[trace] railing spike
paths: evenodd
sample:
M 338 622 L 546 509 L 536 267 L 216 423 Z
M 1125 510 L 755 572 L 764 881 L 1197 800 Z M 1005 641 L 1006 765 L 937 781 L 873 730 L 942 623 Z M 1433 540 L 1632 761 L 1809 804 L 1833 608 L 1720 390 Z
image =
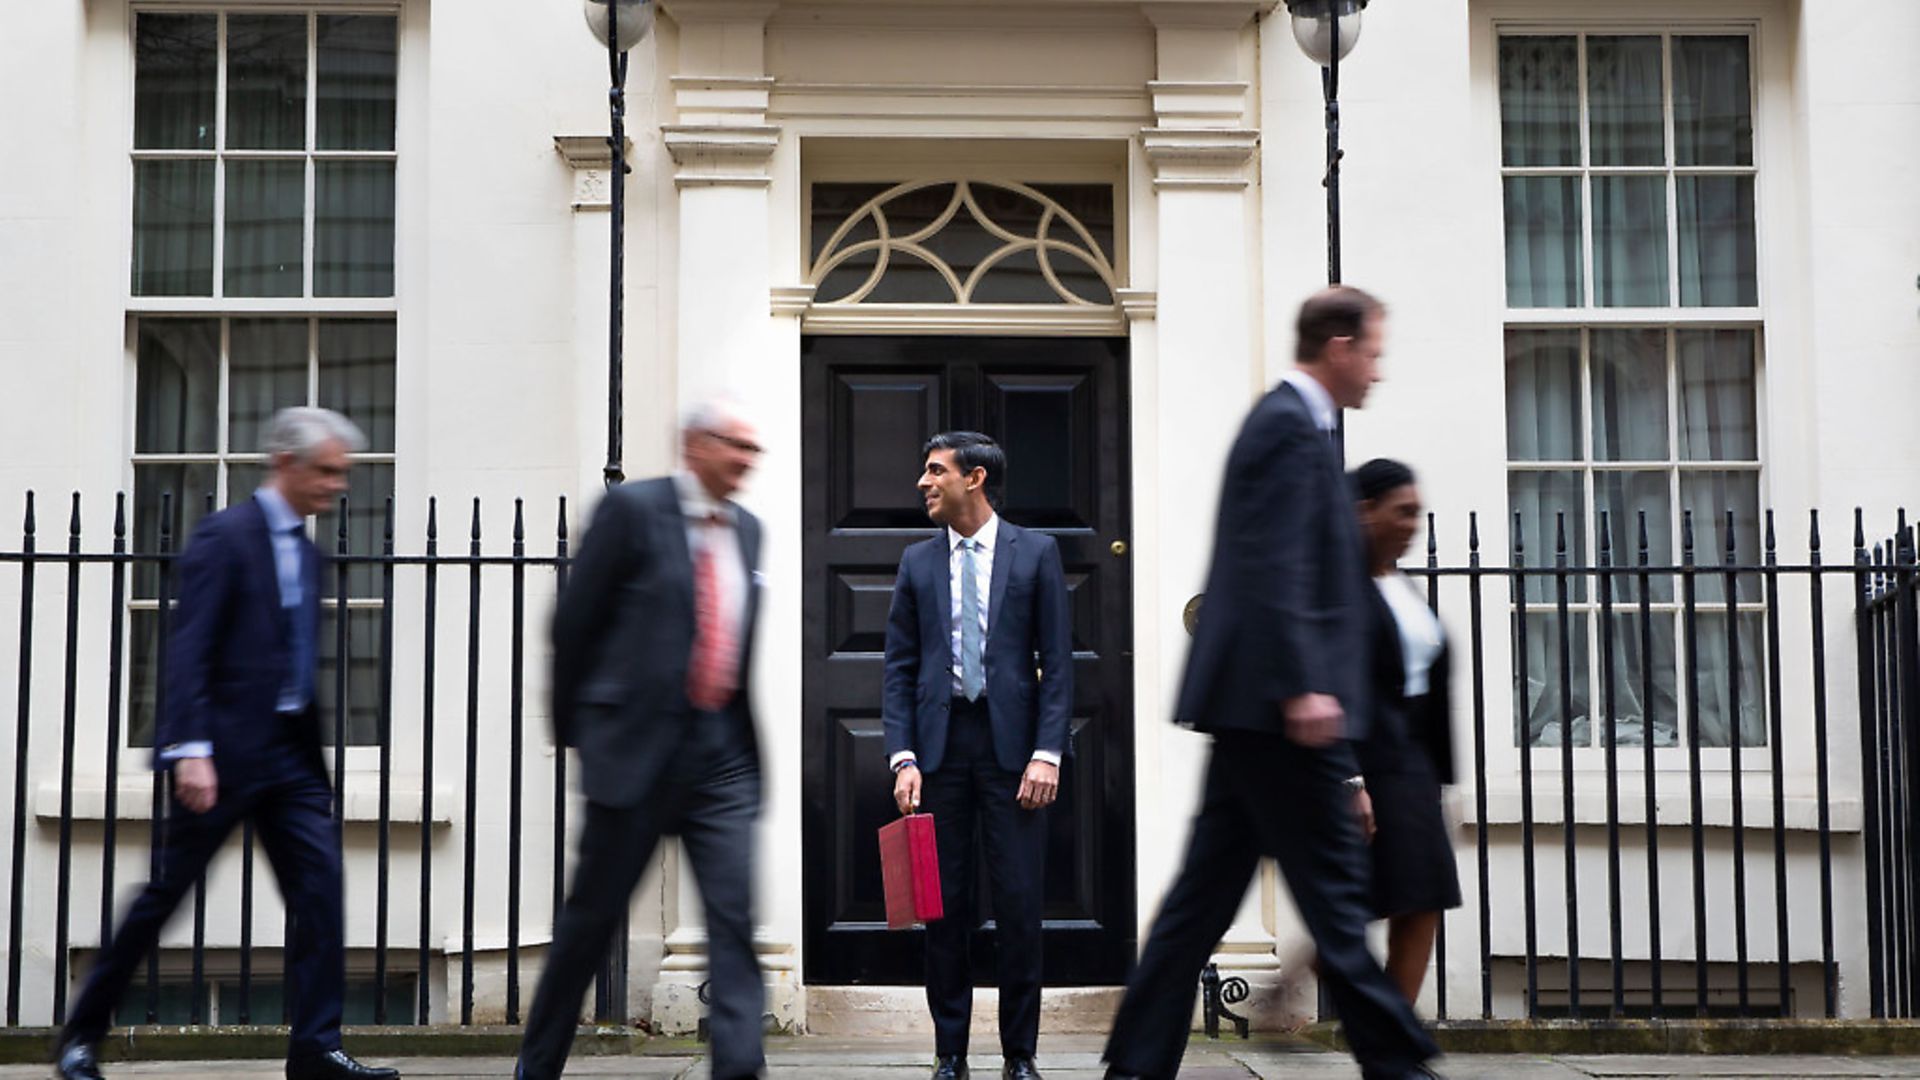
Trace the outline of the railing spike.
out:
M 1477 510 L 1469 513 L 1469 552 L 1477 554 L 1480 547 L 1480 540 Z
M 477 543 L 481 538 L 481 500 L 476 495 L 472 502 L 472 514 L 470 534 L 470 539 Z
M 517 496 L 514 500 L 514 516 L 512 534 L 512 538 L 515 543 L 524 542 L 524 524 L 523 499 Z
M 438 527 L 437 522 L 437 497 L 430 496 L 429 500 L 426 531 L 426 535 L 429 542 L 433 542 L 437 540 Z
M 1819 516 L 1819 510 L 1815 508 L 1810 510 L 1809 552 L 1818 553 L 1821 549 L 1821 538 Z
M 69 527 L 70 539 L 76 542 L 81 538 L 81 493 L 77 490 L 72 493 Z
M 30 539 L 34 536 L 37 527 L 36 522 L 35 493 L 30 488 L 26 493 L 24 518 L 23 523 L 23 534 Z
M 393 495 L 388 495 L 385 500 L 383 523 L 383 545 L 391 551 L 395 538 L 395 501 Z
M 564 494 L 558 497 L 557 527 L 556 534 L 557 538 L 563 541 L 568 538 L 567 507 L 567 498 Z
M 116 492 L 116 506 L 113 533 L 116 541 L 125 540 L 127 527 L 126 516 L 127 497 L 125 491 Z
M 1515 555 L 1521 555 L 1525 553 L 1524 531 L 1521 512 L 1515 511 L 1513 515 L 1514 522 L 1512 547 Z

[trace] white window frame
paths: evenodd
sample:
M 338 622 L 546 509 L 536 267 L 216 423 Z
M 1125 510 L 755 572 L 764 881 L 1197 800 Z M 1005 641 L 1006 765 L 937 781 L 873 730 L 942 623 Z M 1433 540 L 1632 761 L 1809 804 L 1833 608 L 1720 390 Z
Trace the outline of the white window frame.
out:
M 1567 19 L 1494 14 L 1487 24 L 1492 34 L 1486 57 L 1493 156 L 1501 182 L 1511 176 L 1575 176 L 1581 178 L 1582 307 L 1524 308 L 1507 306 L 1502 283 L 1501 331 L 1544 329 L 1657 329 L 1667 332 L 1668 456 L 1665 460 L 1604 462 L 1594 459 L 1590 335 L 1582 334 L 1580 353 L 1581 461 L 1504 461 L 1504 473 L 1578 471 L 1582 478 L 1587 562 L 1598 562 L 1599 519 L 1594 509 L 1597 472 L 1661 471 L 1669 477 L 1672 564 L 1682 560 L 1681 478 L 1688 472 L 1754 472 L 1764 543 L 1764 515 L 1771 504 L 1767 461 L 1770 442 L 1767 385 L 1767 240 L 1764 226 L 1768 120 L 1761 103 L 1765 56 L 1759 18 L 1655 18 L 1586 13 Z M 1580 163 L 1574 166 L 1514 167 L 1500 160 L 1499 45 L 1514 36 L 1572 36 L 1577 39 Z M 1757 458 L 1751 461 L 1682 461 L 1678 456 L 1677 331 L 1739 328 L 1755 333 L 1754 376 Z M 1677 176 L 1738 175 L 1754 177 L 1756 303 L 1751 307 L 1679 306 Z M 1748 40 L 1749 109 L 1753 122 L 1752 164 L 1745 166 L 1675 166 L 1672 67 L 1672 39 L 1686 36 L 1742 36 Z M 1595 307 L 1592 178 L 1597 175 L 1665 175 L 1668 305 L 1655 307 Z M 1663 164 L 1656 166 L 1594 166 L 1591 161 L 1586 42 L 1589 36 L 1659 36 L 1662 41 Z M 1569 618 L 1586 619 L 1589 739 L 1573 747 L 1576 774 L 1604 773 L 1606 749 L 1602 733 L 1601 624 L 1597 588 L 1589 588 L 1589 599 L 1568 602 Z M 1685 769 L 1689 747 L 1681 591 L 1676 578 L 1673 599 L 1650 604 L 1656 616 L 1664 613 L 1674 621 L 1675 745 L 1655 747 L 1656 770 Z M 1719 521 L 1695 521 L 1695 559 L 1705 575 L 1725 557 Z M 1536 784 L 1558 776 L 1561 745 L 1513 745 L 1514 762 L 1523 752 L 1532 754 Z M 1769 745 L 1740 746 L 1741 771 L 1748 776 L 1771 776 Z M 1552 536 L 1527 538 L 1527 566 L 1537 568 L 1554 562 Z M 1702 746 L 1701 768 L 1713 772 L 1731 772 L 1733 748 Z M 1620 775 L 1637 774 L 1645 767 L 1640 743 L 1619 746 L 1617 759 Z M 1557 600 L 1524 600 L 1527 614 L 1557 614 Z M 1696 615 L 1724 617 L 1724 599 L 1697 601 Z M 1640 603 L 1614 598 L 1614 615 L 1636 616 Z M 1738 602 L 1739 614 L 1765 614 L 1764 602 Z M 1638 550 L 1611 552 L 1615 565 L 1632 565 Z M 1527 657 L 1512 655 L 1513 674 L 1525 680 Z M 1739 552 L 1742 564 L 1758 565 L 1763 552 Z M 1736 739 L 1739 720 L 1729 718 Z

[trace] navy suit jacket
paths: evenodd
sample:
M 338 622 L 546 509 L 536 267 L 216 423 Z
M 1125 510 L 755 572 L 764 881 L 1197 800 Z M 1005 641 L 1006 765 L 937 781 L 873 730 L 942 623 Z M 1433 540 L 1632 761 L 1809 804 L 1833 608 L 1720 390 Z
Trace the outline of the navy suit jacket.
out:
M 685 691 L 695 632 L 694 571 L 678 489 L 670 476 L 626 483 L 610 490 L 597 507 L 558 600 L 553 621 L 552 721 L 558 742 L 578 749 L 584 793 L 591 802 L 613 807 L 637 806 L 654 788 L 690 734 L 696 717 Z M 735 524 L 745 565 L 747 594 L 736 695 L 722 710 L 736 721 L 749 752 L 758 758 L 748 685 L 759 596 L 756 574 L 762 529 L 757 517 L 735 504 Z
M 1036 749 L 1067 755 L 1073 694 L 1072 648 L 1069 605 L 1059 548 L 1051 536 L 1018 528 L 1001 518 L 993 557 L 983 662 L 996 761 L 1007 771 L 1023 771 Z M 951 639 L 951 585 L 949 533 L 944 530 L 904 551 L 892 595 L 885 649 L 883 720 L 887 756 L 911 750 L 922 773 L 937 771 L 944 757 L 954 678 Z
M 1370 580 L 1367 575 L 1355 508 L 1335 449 L 1296 390 L 1284 382 L 1264 396 L 1248 416 L 1230 452 L 1220 501 L 1212 562 L 1177 705 L 1176 721 L 1206 732 L 1234 730 L 1284 734 L 1283 702 L 1310 691 L 1337 696 L 1346 714 L 1348 740 L 1364 737 L 1369 719 Z
M 302 536 L 304 580 L 302 607 L 291 613 L 282 607 L 278 576 L 266 517 L 258 502 L 251 498 L 202 519 L 178 560 L 174 584 L 179 603 L 170 620 L 166 667 L 155 742 L 156 748 L 197 741 L 210 742 L 223 779 L 247 777 L 250 765 L 286 753 L 283 724 L 297 723 L 295 745 L 318 756 L 320 740 L 316 711 L 310 706 L 305 716 L 291 721 L 276 716 L 276 707 L 293 659 L 290 618 L 307 619 L 318 645 L 320 558 L 314 546 Z M 156 769 L 170 766 L 155 753 Z

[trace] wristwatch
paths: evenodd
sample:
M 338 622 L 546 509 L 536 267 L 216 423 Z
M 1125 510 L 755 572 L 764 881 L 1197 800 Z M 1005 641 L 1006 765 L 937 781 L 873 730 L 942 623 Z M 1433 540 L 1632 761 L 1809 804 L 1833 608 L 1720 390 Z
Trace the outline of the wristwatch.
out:
M 1364 777 L 1360 775 L 1355 775 L 1341 781 L 1342 786 L 1351 793 L 1360 793 L 1366 789 Z

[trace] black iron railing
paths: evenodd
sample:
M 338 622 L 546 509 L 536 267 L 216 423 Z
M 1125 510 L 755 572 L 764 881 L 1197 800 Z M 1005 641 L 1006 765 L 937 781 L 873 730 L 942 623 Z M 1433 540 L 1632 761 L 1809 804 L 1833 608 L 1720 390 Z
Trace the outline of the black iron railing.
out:
M 1890 540 L 1870 549 L 1863 515 L 1854 513 L 1850 558 L 1828 562 L 1816 513 L 1790 558 L 1782 553 L 1772 515 L 1681 517 L 1674 564 L 1637 516 L 1632 551 L 1616 550 L 1612 522 L 1600 514 L 1594 560 L 1577 557 L 1579 523 L 1563 517 L 1543 547 L 1517 516 L 1497 547 L 1483 547 L 1478 518 L 1467 520 L 1465 563 L 1443 564 L 1431 520 L 1425 565 L 1409 568 L 1453 633 L 1461 781 L 1472 807 L 1459 839 L 1468 906 L 1442 920 L 1435 980 L 1438 1016 L 1912 1015 L 1920 999 L 1920 805 L 1911 788 L 1920 775 L 1920 570 L 1904 515 Z M 347 826 L 352 855 L 349 910 L 371 904 L 372 930 L 348 940 L 370 974 L 372 1021 L 475 1023 L 481 952 L 500 956 L 503 1009 L 481 1007 L 479 1018 L 520 1022 L 529 894 L 559 910 L 567 873 L 567 757 L 527 743 L 529 664 L 544 664 L 544 648 L 526 648 L 570 559 L 564 500 L 546 553 L 529 554 L 523 504 L 515 499 L 508 552 L 488 555 L 476 499 L 463 552 L 442 552 L 436 503 L 428 501 L 420 554 L 399 554 L 392 502 L 383 507 L 377 550 L 352 550 L 343 507 L 328 573 L 333 611 L 373 612 L 371 633 L 333 619 L 329 705 L 334 775 L 346 776 L 350 742 L 377 763 L 336 788 L 335 815 Z M 0 598 L 18 604 L 5 1015 L 7 1025 L 65 1018 L 75 910 L 97 913 L 101 943 L 112 932 L 121 843 L 120 771 L 139 676 L 165 689 L 164 649 L 136 664 L 129 619 L 149 603 L 162 641 L 174 587 L 175 507 L 163 500 L 153 551 L 130 551 L 125 497 L 115 500 L 110 550 L 87 552 L 75 495 L 63 546 L 45 551 L 30 496 L 19 549 L 0 553 Z M 239 842 L 239 933 L 215 935 L 237 993 L 218 1021 L 259 1022 L 277 962 L 254 942 L 259 901 L 250 829 Z M 193 893 L 187 1021 L 208 1021 L 206 883 Z M 30 941 L 52 943 L 51 1012 L 22 1008 Z M 617 948 L 595 990 L 598 1017 L 623 1019 L 627 957 Z M 58 740 L 57 810 L 36 806 L 34 756 L 50 737 Z M 98 832 L 76 804 L 79 776 L 105 776 Z M 162 962 L 147 966 L 143 1016 L 163 1019 Z M 39 643 L 58 627 L 60 684 L 48 694 Z M 457 756 L 457 812 L 436 812 L 436 783 Z M 1835 908 L 1836 878 L 1864 882 L 1865 908 Z M 163 773 L 143 789 L 156 823 L 169 806 Z M 530 835 L 526 816 L 550 793 L 550 836 Z M 418 905 L 418 936 L 400 941 L 392 917 Z M 435 827 L 459 837 L 457 882 L 437 881 L 454 863 Z M 457 930 L 437 916 L 448 887 L 459 891 Z M 1844 978 L 1868 981 L 1865 1008 L 1842 996 Z M 371 820 L 346 803 L 373 784 Z M 81 744 L 101 747 L 98 767 L 83 770 Z M 1477 975 L 1477 1002 L 1452 1001 Z M 151 600 L 129 585 L 152 573 Z M 410 804 L 396 821 L 396 781 Z M 504 896 L 476 887 L 505 877 Z M 99 859 L 97 886 L 79 863 Z M 35 607 L 57 594 L 64 612 Z

